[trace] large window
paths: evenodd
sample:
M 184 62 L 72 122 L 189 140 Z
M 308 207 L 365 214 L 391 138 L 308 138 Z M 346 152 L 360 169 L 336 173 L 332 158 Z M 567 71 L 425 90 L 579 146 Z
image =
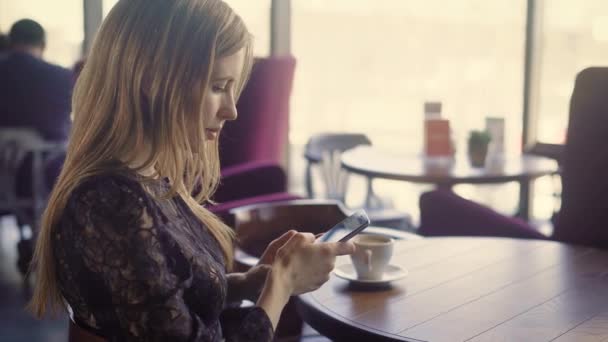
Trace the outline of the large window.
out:
M 486 116 L 504 117 L 506 122 L 506 148 L 512 152 L 521 150 L 526 0 L 493 1 L 481 0 L 330 0 L 292 0 L 293 52 L 298 61 L 291 107 L 290 140 L 293 144 L 291 168 L 292 183 L 297 183 L 304 173 L 300 148 L 312 134 L 324 131 L 349 131 L 366 133 L 375 145 L 400 153 L 421 153 L 423 144 L 423 106 L 425 101 L 442 101 L 444 116 L 451 120 L 457 148 L 461 152 L 466 149 L 466 139 L 470 130 L 484 128 Z M 411 189 L 411 184 L 398 184 L 376 181 L 376 192 L 393 197 L 397 206 L 413 213 L 417 207 L 419 188 Z M 505 212 L 514 210 L 517 200 L 517 186 L 509 185 L 508 192 L 513 201 L 505 206 Z M 460 193 L 471 194 L 481 187 L 465 187 Z
M 0 0 L 0 31 L 7 33 L 14 22 L 24 18 L 29 18 L 37 21 L 45 28 L 47 35 L 47 49 L 44 56 L 46 60 L 70 68 L 80 58 L 81 52 L 81 45 L 84 37 L 83 28 L 83 0 L 22 0 L 18 1 L 12 0 Z
M 296 144 L 303 144 L 311 134 L 321 131 L 355 131 L 367 133 L 374 143 L 394 150 L 417 153 L 422 147 L 423 105 L 425 101 L 442 101 L 444 115 L 451 119 L 459 149 L 465 149 L 464 140 L 470 130 L 483 127 L 486 116 L 501 116 L 507 120 L 507 147 L 514 151 L 520 148 L 526 0 L 499 1 L 471 0 L 448 1 L 440 0 L 293 0 L 293 50 L 298 62 L 292 106 L 291 141 Z
M 254 35 L 255 43 L 255 54 L 258 56 L 266 56 L 269 54 L 270 46 L 270 16 L 271 0 L 223 0 L 227 3 L 241 16 L 247 25 L 250 32 Z M 104 0 L 103 5 L 104 17 L 118 0 Z
M 268 56 L 270 52 L 270 38 L 271 40 L 270 26 L 271 0 L 223 0 L 226 2 L 235 10 L 238 15 L 242 17 L 251 33 L 253 34 L 255 42 L 254 49 L 255 56 Z
M 534 100 L 531 115 L 538 114 L 537 139 L 544 142 L 563 143 L 565 139 L 568 121 L 569 101 L 571 96 L 576 74 L 586 67 L 593 66 L 608 66 L 608 2 L 604 0 L 588 0 L 576 2 L 568 0 L 538 0 L 539 5 L 536 18 L 540 29 L 539 39 L 536 43 L 535 53 L 540 54 L 535 66 L 538 70 L 538 83 L 534 85 L 538 95 Z

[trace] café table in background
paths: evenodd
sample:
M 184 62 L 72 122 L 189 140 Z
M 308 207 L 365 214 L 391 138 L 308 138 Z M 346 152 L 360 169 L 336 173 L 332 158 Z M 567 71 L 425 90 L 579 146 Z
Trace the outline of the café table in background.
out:
M 458 155 L 452 162 L 429 158 L 423 155 L 392 153 L 374 146 L 361 146 L 343 153 L 341 159 L 343 168 L 352 173 L 374 178 L 378 178 L 424 184 L 433 184 L 438 187 L 449 188 L 458 184 L 497 184 L 511 182 L 528 182 L 537 178 L 558 173 L 559 169 L 557 162 L 549 158 L 530 155 L 507 155 L 501 163 L 489 163 L 485 168 L 478 168 L 472 167 L 467 157 Z M 520 197 L 520 209 L 519 216 L 526 220 L 529 220 L 529 200 L 527 194 L 522 193 Z

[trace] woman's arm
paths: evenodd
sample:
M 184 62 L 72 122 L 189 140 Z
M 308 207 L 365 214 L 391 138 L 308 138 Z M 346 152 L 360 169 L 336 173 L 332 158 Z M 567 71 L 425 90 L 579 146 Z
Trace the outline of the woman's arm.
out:
M 232 303 L 239 302 L 243 300 L 248 300 L 253 302 L 257 301 L 264 285 L 268 274 L 271 268 L 269 265 L 258 265 L 243 273 L 231 273 L 227 275 L 228 290 L 227 291 L 227 303 Z
M 272 323 L 273 329 L 276 330 L 283 308 L 284 308 L 293 292 L 293 287 L 289 286 L 288 275 L 284 268 L 280 267 L 275 267 L 269 272 L 259 298 L 257 302 L 257 306 L 261 307 L 266 313 Z
M 227 275 L 228 288 L 227 299 L 227 303 L 232 303 L 239 302 L 243 300 L 249 300 L 253 302 L 257 301 L 265 284 L 267 276 L 273 263 L 278 249 L 282 247 L 289 239 L 297 233 L 295 230 L 290 230 L 270 243 L 260 258 L 257 265 L 244 273 L 232 273 Z

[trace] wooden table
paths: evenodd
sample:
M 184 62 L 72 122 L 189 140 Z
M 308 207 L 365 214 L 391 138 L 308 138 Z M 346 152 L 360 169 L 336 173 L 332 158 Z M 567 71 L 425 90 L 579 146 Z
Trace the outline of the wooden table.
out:
M 463 238 L 451 237 L 401 241 L 396 244 L 392 263 L 409 269 L 409 276 L 384 289 L 369 290 L 355 288 L 346 281 L 332 275 L 330 281 L 316 291 L 299 297 L 298 308 L 304 320 L 324 335 L 337 340 L 364 341 L 396 340 L 407 341 L 608 341 L 608 252 L 547 241 L 488 238 Z M 338 262 L 350 262 L 347 257 Z
M 343 153 L 341 159 L 343 167 L 350 172 L 372 178 L 379 178 L 419 183 L 433 184 L 439 187 L 449 188 L 457 184 L 495 184 L 516 181 L 522 184 L 543 176 L 559 173 L 559 167 L 554 160 L 543 157 L 528 155 L 512 155 L 505 158 L 503 163 L 494 163 L 485 168 L 473 168 L 466 156 L 457 156 L 453 162 L 428 158 L 423 155 L 408 155 L 388 152 L 380 148 L 369 146 L 361 146 Z M 520 198 L 520 216 L 525 219 L 529 218 L 529 197 L 527 192 L 522 192 Z

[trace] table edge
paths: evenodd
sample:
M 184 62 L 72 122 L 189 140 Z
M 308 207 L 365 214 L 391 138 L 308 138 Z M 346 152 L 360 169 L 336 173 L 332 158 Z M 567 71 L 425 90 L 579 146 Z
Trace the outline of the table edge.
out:
M 423 341 L 380 331 L 360 324 L 356 322 L 350 321 L 349 323 L 345 322 L 346 318 L 333 313 L 325 308 L 319 303 L 316 305 L 309 302 L 315 300 L 310 292 L 296 297 L 297 311 L 304 321 L 320 333 L 333 340 L 349 340 L 382 341 L 423 342 Z
M 416 175 L 402 175 L 391 173 L 366 170 L 342 163 L 342 167 L 346 170 L 352 173 L 372 178 L 378 178 L 416 183 L 437 184 L 489 184 L 526 181 L 549 175 L 559 174 L 559 169 L 555 170 L 538 171 L 525 174 L 495 175 L 490 175 L 482 177 L 451 177 L 426 175 L 422 176 Z

